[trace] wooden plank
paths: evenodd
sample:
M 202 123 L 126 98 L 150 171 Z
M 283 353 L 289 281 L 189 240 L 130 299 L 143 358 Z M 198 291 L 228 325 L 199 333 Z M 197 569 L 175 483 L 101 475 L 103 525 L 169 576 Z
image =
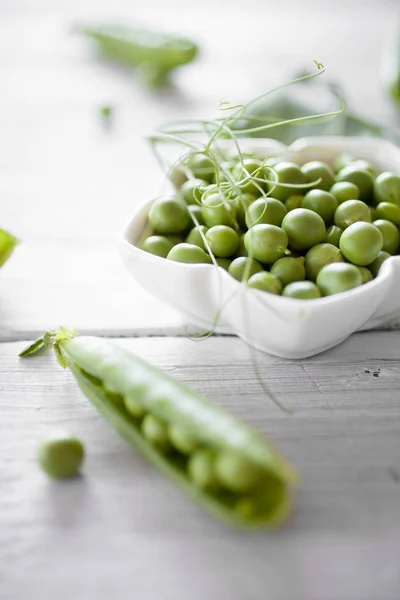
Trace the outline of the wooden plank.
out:
M 293 409 L 291 417 L 281 413 L 265 396 L 256 379 L 247 346 L 236 338 L 215 338 L 198 344 L 185 339 L 159 338 L 124 340 L 120 343 L 189 384 L 269 436 L 300 471 L 302 482 L 295 495 L 295 512 L 284 528 L 272 533 L 251 534 L 228 530 L 205 516 L 117 436 L 80 393 L 69 373 L 61 370 L 50 355 L 19 361 L 16 356 L 23 343 L 0 344 L 0 577 L 2 597 L 14 600 L 28 597 L 85 599 L 134 596 L 146 600 L 202 600 L 206 598 L 226 600 L 289 600 L 397 600 L 400 593 L 400 402 L 400 333 L 357 334 L 341 346 L 312 359 L 291 362 L 261 354 L 256 355 L 261 376 L 286 407 Z M 37 469 L 34 452 L 39 438 L 56 427 L 70 428 L 84 440 L 89 455 L 81 479 L 63 483 L 50 482 Z

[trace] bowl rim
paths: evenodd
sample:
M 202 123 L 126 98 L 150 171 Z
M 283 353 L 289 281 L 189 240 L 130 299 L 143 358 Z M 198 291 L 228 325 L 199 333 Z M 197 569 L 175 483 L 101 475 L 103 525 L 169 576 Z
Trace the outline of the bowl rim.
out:
M 282 296 L 251 288 L 236 280 L 224 269 L 214 264 L 196 263 L 181 263 L 177 261 L 172 261 L 175 269 L 199 271 L 207 269 L 216 268 L 222 278 L 229 276 L 231 284 L 244 285 L 246 292 L 252 294 L 257 298 L 264 301 L 268 298 L 283 305 L 305 309 L 310 307 L 326 306 L 339 303 L 348 298 L 366 295 L 370 290 L 372 294 L 375 288 L 383 287 L 389 283 L 393 266 L 400 265 L 400 255 L 391 255 L 383 264 L 377 276 L 371 281 L 351 289 L 331 295 L 307 300 Z M 389 149 L 395 149 L 399 154 L 400 161 L 400 148 L 388 140 L 366 136 L 343 136 L 328 135 L 324 136 L 310 136 L 299 138 L 288 146 L 276 140 L 269 138 L 238 138 L 248 146 L 253 146 L 259 149 L 267 146 L 282 151 L 299 152 L 309 148 L 317 149 L 318 146 L 325 149 L 338 150 L 343 146 L 351 148 L 358 144 L 363 145 L 378 146 Z M 117 242 L 122 254 L 127 251 L 136 253 L 150 261 L 166 261 L 167 259 L 144 251 L 130 240 L 135 224 L 143 217 L 150 206 L 154 203 L 157 198 L 143 202 L 137 207 L 135 213 L 125 225 Z M 233 143 L 229 140 L 223 140 L 223 146 L 232 147 Z

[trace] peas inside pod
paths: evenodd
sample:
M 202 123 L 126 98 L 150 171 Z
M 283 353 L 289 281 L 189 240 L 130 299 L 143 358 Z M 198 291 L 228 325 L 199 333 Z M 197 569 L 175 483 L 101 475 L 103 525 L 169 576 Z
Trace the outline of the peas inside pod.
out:
M 398 254 L 400 245 L 400 175 L 390 172 L 378 173 L 374 165 L 360 157 L 339 154 L 331 164 L 318 159 L 301 165 L 276 156 L 265 156 L 247 151 L 242 154 L 230 151 L 212 158 L 197 151 L 185 161 L 185 181 L 176 183 L 176 196 L 156 199 L 150 210 L 148 219 L 149 233 L 139 247 L 163 259 L 192 264 L 210 263 L 210 268 L 224 268 L 234 279 L 260 291 L 303 299 L 310 299 L 347 291 L 376 277 L 383 261 L 378 257 Z M 355 266 L 355 270 L 342 266 L 326 268 L 337 263 L 345 263 Z M 175 244 L 172 239 L 174 235 L 181 236 Z

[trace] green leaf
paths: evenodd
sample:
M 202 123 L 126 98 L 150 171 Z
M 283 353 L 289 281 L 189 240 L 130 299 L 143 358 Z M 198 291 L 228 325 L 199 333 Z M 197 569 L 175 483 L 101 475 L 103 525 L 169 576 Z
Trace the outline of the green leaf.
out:
M 45 348 L 44 342 L 44 338 L 43 337 L 38 339 L 33 343 L 19 353 L 19 357 L 23 357 L 22 358 L 35 354 L 39 352 Z
M 17 238 L 8 232 L 0 228 L 0 267 L 4 265 L 7 260 L 11 255 L 15 247 L 19 242 Z
M 77 332 L 74 328 L 60 327 L 59 328 L 45 332 L 44 336 L 38 339 L 19 354 L 20 357 L 26 357 L 37 353 L 44 349 L 54 349 L 59 363 L 65 368 L 65 362 L 60 353 L 58 345 L 64 341 L 71 339 L 77 335 Z

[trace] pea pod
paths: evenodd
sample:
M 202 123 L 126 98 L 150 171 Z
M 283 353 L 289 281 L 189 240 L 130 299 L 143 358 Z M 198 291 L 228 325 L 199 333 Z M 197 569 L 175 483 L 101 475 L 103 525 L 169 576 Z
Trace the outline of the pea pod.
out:
M 290 485 L 296 481 L 296 476 L 291 467 L 269 443 L 255 431 L 178 381 L 119 346 L 103 338 L 75 336 L 74 332 L 62 328 L 56 332 L 49 332 L 20 355 L 27 356 L 46 346 L 53 346 L 61 365 L 69 367 L 82 391 L 98 410 L 126 439 L 140 451 L 161 471 L 179 485 L 190 497 L 215 516 L 233 525 L 256 527 L 276 524 L 286 517 L 290 508 Z
M 2 267 L 11 255 L 13 252 L 15 247 L 18 243 L 18 239 L 11 234 L 4 230 L 0 228 L 0 267 Z
M 382 80 L 388 97 L 399 110 L 400 108 L 400 28 L 398 23 L 394 34 L 388 36 L 388 42 L 385 48 L 382 65 Z
M 335 97 L 332 92 L 346 100 L 346 96 L 336 83 L 324 84 L 312 80 L 299 84 L 292 88 L 286 88 L 275 94 L 268 95 L 249 109 L 244 117 L 236 122 L 233 126 L 234 130 L 246 129 L 257 124 L 282 121 L 296 119 L 332 109 L 335 105 Z M 395 127 L 388 127 L 384 124 L 365 117 L 350 107 L 343 113 L 338 115 L 333 119 L 319 119 L 314 121 L 298 123 L 288 123 L 281 126 L 256 133 L 245 134 L 251 137 L 266 137 L 276 139 L 289 145 L 299 138 L 322 135 L 357 136 L 368 136 L 387 139 L 400 146 L 400 135 Z M 384 74 L 385 84 L 390 90 L 391 96 L 399 107 L 400 101 L 399 75 L 400 53 L 400 34 L 399 43 L 395 52 L 391 52 L 391 58 L 386 61 Z
M 158 87 L 164 84 L 172 70 L 182 65 L 192 62 L 196 56 L 198 51 L 197 45 L 189 39 L 155 31 L 134 27 L 130 25 L 88 23 L 80 26 L 76 29 L 84 35 L 96 41 L 103 55 L 107 58 L 130 67 L 138 67 L 143 80 L 152 87 Z

